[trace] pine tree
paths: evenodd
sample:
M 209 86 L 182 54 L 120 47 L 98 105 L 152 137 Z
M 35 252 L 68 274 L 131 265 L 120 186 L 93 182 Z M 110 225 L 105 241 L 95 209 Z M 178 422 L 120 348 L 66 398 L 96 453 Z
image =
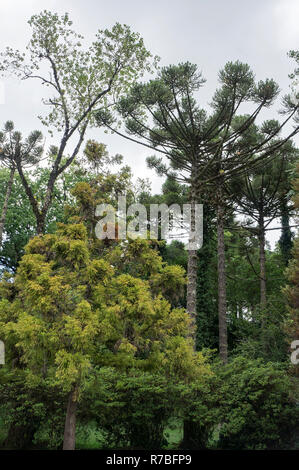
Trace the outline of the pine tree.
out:
M 270 133 L 262 140 L 253 139 L 250 145 L 242 145 L 242 136 L 251 129 L 263 109 L 270 106 L 278 94 L 278 85 L 272 80 L 255 82 L 253 73 L 247 64 L 229 62 L 219 73 L 220 88 L 215 92 L 212 102 L 212 110 L 210 114 L 198 105 L 196 100 L 198 92 L 205 82 L 196 65 L 187 63 L 162 68 L 158 74 L 157 78 L 145 83 L 136 84 L 127 95 L 116 105 L 116 111 L 123 119 L 126 127 L 122 130 L 113 124 L 117 118 L 110 112 L 97 112 L 98 124 L 106 126 L 114 132 L 126 138 L 139 143 L 167 157 L 169 165 L 155 156 L 148 160 L 150 166 L 156 168 L 160 174 L 171 175 L 189 186 L 189 200 L 194 218 L 194 204 L 202 202 L 203 194 L 214 195 L 213 202 L 217 212 L 218 238 L 218 293 L 220 355 L 225 363 L 227 359 L 226 303 L 224 230 L 226 197 L 224 188 L 226 183 L 234 176 L 242 174 L 251 166 L 257 165 L 268 158 L 299 130 L 299 125 L 283 139 L 277 139 L 278 133 L 297 112 L 297 106 L 288 103 L 287 116 L 281 124 L 277 122 Z M 194 325 L 196 322 L 197 250 L 191 249 L 188 254 L 187 309 Z M 242 119 L 236 120 L 240 106 L 245 103 L 250 103 L 253 107 L 252 113 Z
M 298 341 L 299 337 L 299 239 L 298 235 L 294 242 L 293 251 L 293 257 L 286 271 L 287 276 L 289 284 L 284 290 L 289 306 L 290 320 L 287 328 L 289 335 L 291 341 Z M 297 177 L 294 182 L 294 191 L 295 189 L 294 200 L 295 207 L 298 211 L 299 207 L 299 163 L 297 166 Z M 299 367 L 295 365 L 295 371 L 298 376 L 299 373 Z
M 17 165 L 21 165 L 24 169 L 28 166 L 35 165 L 39 160 L 43 152 L 43 148 L 41 144 L 42 138 L 41 132 L 37 131 L 33 131 L 25 141 L 22 141 L 22 136 L 20 132 L 14 130 L 14 123 L 11 121 L 7 121 L 4 126 L 4 130 L 0 134 L 0 162 L 9 169 L 10 173 L 0 219 L 0 248 L 2 244 L 3 233 L 7 211 Z

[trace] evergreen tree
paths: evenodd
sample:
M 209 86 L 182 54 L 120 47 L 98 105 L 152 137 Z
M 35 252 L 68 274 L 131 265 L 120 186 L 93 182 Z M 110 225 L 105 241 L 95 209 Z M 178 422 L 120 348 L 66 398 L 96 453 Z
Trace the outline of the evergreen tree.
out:
M 298 340 L 299 336 L 299 238 L 297 237 L 294 242 L 293 253 L 293 258 L 290 262 L 286 272 L 289 284 L 285 289 L 285 294 L 288 301 L 290 317 L 290 320 L 287 328 L 291 341 Z M 297 177 L 294 182 L 294 189 L 295 191 L 294 198 L 295 207 L 298 211 L 299 205 L 299 177 Z M 295 366 L 295 370 L 297 375 L 299 374 L 298 366 Z M 299 173 L 299 165 L 297 165 L 297 176 Z
M 288 171 L 290 164 L 297 152 L 292 142 L 288 142 L 275 153 L 273 160 L 251 171 L 249 170 L 245 176 L 234 180 L 232 184 L 230 193 L 235 199 L 241 208 L 241 213 L 256 223 L 256 227 L 249 228 L 248 230 L 257 235 L 259 242 L 259 257 L 260 267 L 259 271 L 260 287 L 260 304 L 263 309 L 266 305 L 266 262 L 265 249 L 266 239 L 265 237 L 267 228 L 272 221 L 280 216 L 285 218 L 287 209 L 288 197 L 286 193 Z M 265 124 L 260 130 L 256 129 L 257 134 L 262 132 L 261 139 L 268 134 L 270 122 Z M 281 214 L 282 198 L 284 211 Z
M 35 165 L 39 160 L 43 152 L 43 148 L 41 144 L 42 138 L 42 134 L 38 131 L 33 131 L 25 141 L 22 141 L 22 136 L 20 132 L 14 130 L 14 123 L 11 121 L 6 121 L 3 132 L 0 132 L 0 162 L 9 169 L 10 173 L 0 218 L 0 248 L 2 244 L 3 233 L 7 211 L 17 165 L 20 164 L 24 168 L 29 165 Z
M 225 363 L 227 359 L 226 292 L 224 235 L 224 224 L 226 200 L 224 186 L 234 176 L 242 174 L 251 166 L 257 165 L 269 157 L 299 130 L 298 126 L 283 139 L 277 139 L 278 133 L 297 112 L 297 105 L 288 105 L 287 116 L 281 124 L 277 122 L 270 133 L 262 140 L 253 139 L 249 146 L 242 138 L 245 132 L 249 132 L 262 110 L 272 104 L 279 91 L 276 83 L 272 80 L 255 82 L 252 71 L 247 64 L 229 62 L 219 73 L 220 88 L 216 92 L 212 101 L 212 111 L 210 115 L 196 103 L 196 94 L 205 82 L 196 65 L 186 63 L 162 68 L 159 72 L 157 78 L 146 83 L 136 84 L 131 90 L 116 106 L 116 111 L 124 118 L 125 130 L 119 129 L 113 124 L 116 119 L 111 112 L 97 112 L 98 125 L 105 125 L 117 134 L 154 150 L 167 157 L 170 164 L 170 169 L 160 158 L 150 157 L 149 164 L 161 174 L 173 174 L 177 180 L 189 185 L 190 191 L 189 196 L 193 217 L 191 228 L 194 224 L 195 204 L 202 201 L 202 196 L 210 190 L 217 213 L 218 247 L 218 298 L 220 355 Z M 194 325 L 196 317 L 197 250 L 189 250 L 188 265 L 187 309 Z M 240 106 L 245 103 L 250 103 L 254 108 L 251 114 L 242 119 L 236 120 Z

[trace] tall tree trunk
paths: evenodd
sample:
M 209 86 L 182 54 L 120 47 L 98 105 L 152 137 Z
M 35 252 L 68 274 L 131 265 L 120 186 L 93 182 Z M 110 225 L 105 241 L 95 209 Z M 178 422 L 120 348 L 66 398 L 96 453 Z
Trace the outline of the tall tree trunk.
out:
M 196 351 L 196 327 L 197 287 L 197 277 L 198 259 L 197 250 L 189 249 L 188 252 L 187 281 L 187 311 L 191 320 L 189 336 L 192 338 L 193 342 L 194 351 Z M 198 430 L 195 424 L 192 421 L 188 420 L 184 420 L 183 436 L 183 440 L 182 444 L 183 448 L 192 449 L 197 448 L 197 440 Z M 189 243 L 193 245 L 196 240 L 192 236 L 195 232 L 195 210 L 196 198 L 195 196 L 196 192 L 194 187 L 191 183 L 191 211 L 190 230 Z
M 68 398 L 66 417 L 65 422 L 64 437 L 63 446 L 63 450 L 75 450 L 75 440 L 76 422 L 77 400 L 77 388 L 78 387 L 74 386 L 71 391 Z
M 218 304 L 219 326 L 219 345 L 220 357 L 223 363 L 227 363 L 228 355 L 227 332 L 226 309 L 226 285 L 225 262 L 225 254 L 224 231 L 224 209 L 222 205 L 218 203 L 217 212 L 217 234 L 218 256 Z
M 0 219 L 0 248 L 2 245 L 3 233 L 5 221 L 7 213 L 8 208 L 8 204 L 12 189 L 15 172 L 15 166 L 12 166 L 10 171 L 10 175 L 6 191 L 4 202 Z
M 196 249 L 188 249 L 188 255 L 187 278 L 188 278 L 187 285 L 187 311 L 189 315 L 191 320 L 190 331 L 190 335 L 194 342 L 194 349 L 196 349 L 196 316 L 197 294 L 197 267 L 198 257 Z M 195 234 L 195 206 L 196 202 L 195 197 L 195 193 L 193 188 L 191 188 L 191 211 L 190 230 L 191 234 Z M 195 242 L 195 239 L 190 234 L 189 241 L 190 244 Z
M 187 275 L 188 279 L 187 288 L 187 311 L 190 316 L 191 320 L 191 327 L 194 329 L 196 326 L 196 307 L 197 275 L 197 260 L 198 262 L 197 250 L 189 250 L 188 255 L 188 260 Z M 193 333 L 194 342 L 195 340 L 195 333 Z
M 260 303 L 262 308 L 265 307 L 266 303 L 266 267 L 265 260 L 266 262 L 265 255 L 265 236 L 264 219 L 263 215 L 260 215 L 259 222 L 259 248 L 260 256 L 259 254 L 260 262 Z

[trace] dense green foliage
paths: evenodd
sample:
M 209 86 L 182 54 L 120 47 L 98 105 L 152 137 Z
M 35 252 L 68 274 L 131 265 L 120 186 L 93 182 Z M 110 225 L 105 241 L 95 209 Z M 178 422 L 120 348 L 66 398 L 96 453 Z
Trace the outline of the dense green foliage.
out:
M 285 371 L 277 365 L 270 363 L 266 363 L 261 360 L 253 360 L 238 357 L 226 367 L 220 369 L 220 378 L 221 384 L 219 400 L 223 415 L 223 420 L 220 427 L 218 444 L 220 448 L 231 449 L 268 449 L 288 446 L 292 435 L 298 423 L 299 413 L 295 403 L 290 402 L 290 393 L 292 386 L 290 378 L 285 375 Z
M 283 101 L 287 122 L 294 117 L 295 126 L 287 138 L 281 137 L 281 125 L 274 117 L 257 126 L 255 119 L 263 108 L 271 105 L 279 90 L 274 80 L 256 82 L 249 65 L 230 61 L 219 71 L 219 88 L 214 94 L 209 113 L 198 105 L 197 93 L 205 81 L 194 64 L 187 62 L 159 69 L 153 80 L 138 82 L 144 71 L 152 72 L 158 63 L 145 47 L 142 38 L 125 25 L 116 24 L 109 30 L 100 30 L 87 50 L 80 35 L 72 31 L 70 17 L 45 11 L 31 18 L 32 36 L 25 56 L 9 48 L 1 56 L 0 72 L 12 72 L 23 79 L 36 79 L 51 89 L 54 97 L 45 99 L 49 112 L 40 121 L 52 135 L 58 131 L 58 147 L 51 146 L 42 160 L 41 131 L 33 131 L 25 141 L 9 120 L 0 134 L 0 346 L 5 345 L 5 362 L 0 359 L 0 449 L 239 449 L 250 450 L 295 448 L 299 417 L 298 363 L 290 361 L 291 341 L 299 341 L 299 243 L 291 228 L 298 206 L 299 182 L 294 163 L 299 154 L 290 138 L 299 132 L 298 106 L 288 94 Z M 116 224 L 105 222 L 105 232 L 114 231 L 114 239 L 97 236 L 98 206 L 106 203 L 117 211 L 119 196 L 126 195 L 126 207 L 141 203 L 149 213 L 150 205 L 203 203 L 203 246 L 198 250 L 186 250 L 186 234 L 178 233 L 167 241 L 162 238 L 162 214 L 158 214 L 156 239 L 136 238 L 132 232 L 124 239 L 120 234 L 125 223 L 119 210 L 116 214 Z M 168 157 L 165 161 L 152 155 L 147 162 L 166 178 L 159 194 L 152 194 L 150 181 L 138 178 L 118 154 L 111 156 L 103 143 L 88 139 L 83 148 L 88 127 L 105 126 L 130 139 L 138 138 L 147 147 Z M 271 221 L 281 219 L 281 238 L 274 248 L 268 243 L 267 230 Z M 241 102 L 254 107 L 252 114 L 237 115 Z M 299 53 L 293 50 L 289 55 L 299 62 Z

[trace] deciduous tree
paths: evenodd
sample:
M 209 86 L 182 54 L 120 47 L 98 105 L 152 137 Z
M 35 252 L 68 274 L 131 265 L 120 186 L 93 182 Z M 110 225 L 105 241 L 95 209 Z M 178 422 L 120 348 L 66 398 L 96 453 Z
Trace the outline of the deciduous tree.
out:
M 128 26 L 117 23 L 111 29 L 99 30 L 92 44 L 86 49 L 83 45 L 83 36 L 72 30 L 72 22 L 67 14 L 60 16 L 49 11 L 45 11 L 33 16 L 28 20 L 33 32 L 25 54 L 9 47 L 1 55 L 2 62 L 0 68 L 3 73 L 11 72 L 22 80 L 35 79 L 48 90 L 43 100 L 49 112 L 40 118 L 42 123 L 51 132 L 59 135 L 59 142 L 42 203 L 38 201 L 26 177 L 21 162 L 17 162 L 17 168 L 36 218 L 37 233 L 44 233 L 46 216 L 52 199 L 55 181 L 76 158 L 83 142 L 88 128 L 94 125 L 94 109 L 105 109 L 115 101 L 121 91 L 128 90 L 130 86 L 145 70 L 149 70 L 151 54 L 144 46 L 143 40 L 138 33 L 132 32 Z

